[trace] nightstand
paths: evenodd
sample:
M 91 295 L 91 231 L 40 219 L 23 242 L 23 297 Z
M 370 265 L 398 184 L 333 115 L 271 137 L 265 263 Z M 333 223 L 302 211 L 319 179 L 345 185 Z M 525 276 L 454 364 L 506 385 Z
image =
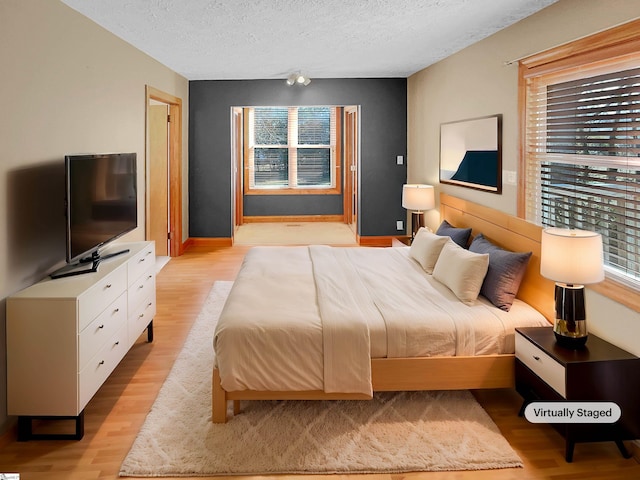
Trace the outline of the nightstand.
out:
M 577 350 L 566 349 L 557 344 L 551 327 L 516 328 L 515 346 L 516 352 L 515 372 L 516 389 L 524 399 L 520 414 L 524 413 L 526 405 L 532 401 L 575 402 L 614 402 L 621 408 L 621 418 L 613 424 L 601 423 L 551 423 L 565 437 L 566 445 L 565 457 L 567 462 L 572 462 L 575 443 L 605 441 L 614 441 L 625 458 L 630 457 L 622 441 L 640 438 L 640 358 L 605 341 L 590 333 L 585 348 Z

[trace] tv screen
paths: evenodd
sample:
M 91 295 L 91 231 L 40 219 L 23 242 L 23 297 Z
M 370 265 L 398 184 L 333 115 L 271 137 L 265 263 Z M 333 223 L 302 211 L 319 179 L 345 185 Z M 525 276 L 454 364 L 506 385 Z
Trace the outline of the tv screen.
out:
M 84 261 L 102 246 L 137 227 L 137 170 L 136 153 L 117 153 L 113 154 L 69 155 L 65 156 L 66 185 L 67 248 L 66 255 L 67 262 Z

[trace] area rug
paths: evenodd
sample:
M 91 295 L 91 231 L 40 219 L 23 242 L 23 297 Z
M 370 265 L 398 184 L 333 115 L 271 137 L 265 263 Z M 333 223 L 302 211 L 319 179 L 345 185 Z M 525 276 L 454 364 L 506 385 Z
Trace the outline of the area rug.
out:
M 212 331 L 233 282 L 216 282 L 153 406 L 121 467 L 120 475 L 141 477 L 235 475 L 357 473 L 394 473 L 414 471 L 472 470 L 521 467 L 522 462 L 485 411 L 468 391 L 395 393 L 378 394 L 370 401 L 242 401 L 242 412 L 223 424 L 211 424 L 211 405 Z

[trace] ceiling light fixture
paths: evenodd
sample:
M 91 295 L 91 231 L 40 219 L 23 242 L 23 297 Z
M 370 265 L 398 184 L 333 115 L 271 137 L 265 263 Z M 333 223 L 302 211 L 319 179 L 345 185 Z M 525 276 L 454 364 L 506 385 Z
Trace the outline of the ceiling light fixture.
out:
M 307 86 L 311 83 L 311 79 L 304 75 L 298 72 L 290 75 L 289 76 L 286 81 L 287 86 L 292 86 L 296 84 L 301 85 Z

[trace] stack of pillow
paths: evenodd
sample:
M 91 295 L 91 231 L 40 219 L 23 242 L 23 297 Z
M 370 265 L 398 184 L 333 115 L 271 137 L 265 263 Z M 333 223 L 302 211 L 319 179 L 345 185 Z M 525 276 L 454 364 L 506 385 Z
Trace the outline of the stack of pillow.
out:
M 464 303 L 470 305 L 475 302 L 480 293 L 497 307 L 505 311 L 509 311 L 516 296 L 532 252 L 520 253 L 507 251 L 490 242 L 482 234 L 478 234 L 469 245 L 469 239 L 471 235 L 471 228 L 456 228 L 444 220 L 435 234 L 422 227 L 417 233 L 410 247 L 410 256 L 420 264 L 425 271 L 447 287 Z

